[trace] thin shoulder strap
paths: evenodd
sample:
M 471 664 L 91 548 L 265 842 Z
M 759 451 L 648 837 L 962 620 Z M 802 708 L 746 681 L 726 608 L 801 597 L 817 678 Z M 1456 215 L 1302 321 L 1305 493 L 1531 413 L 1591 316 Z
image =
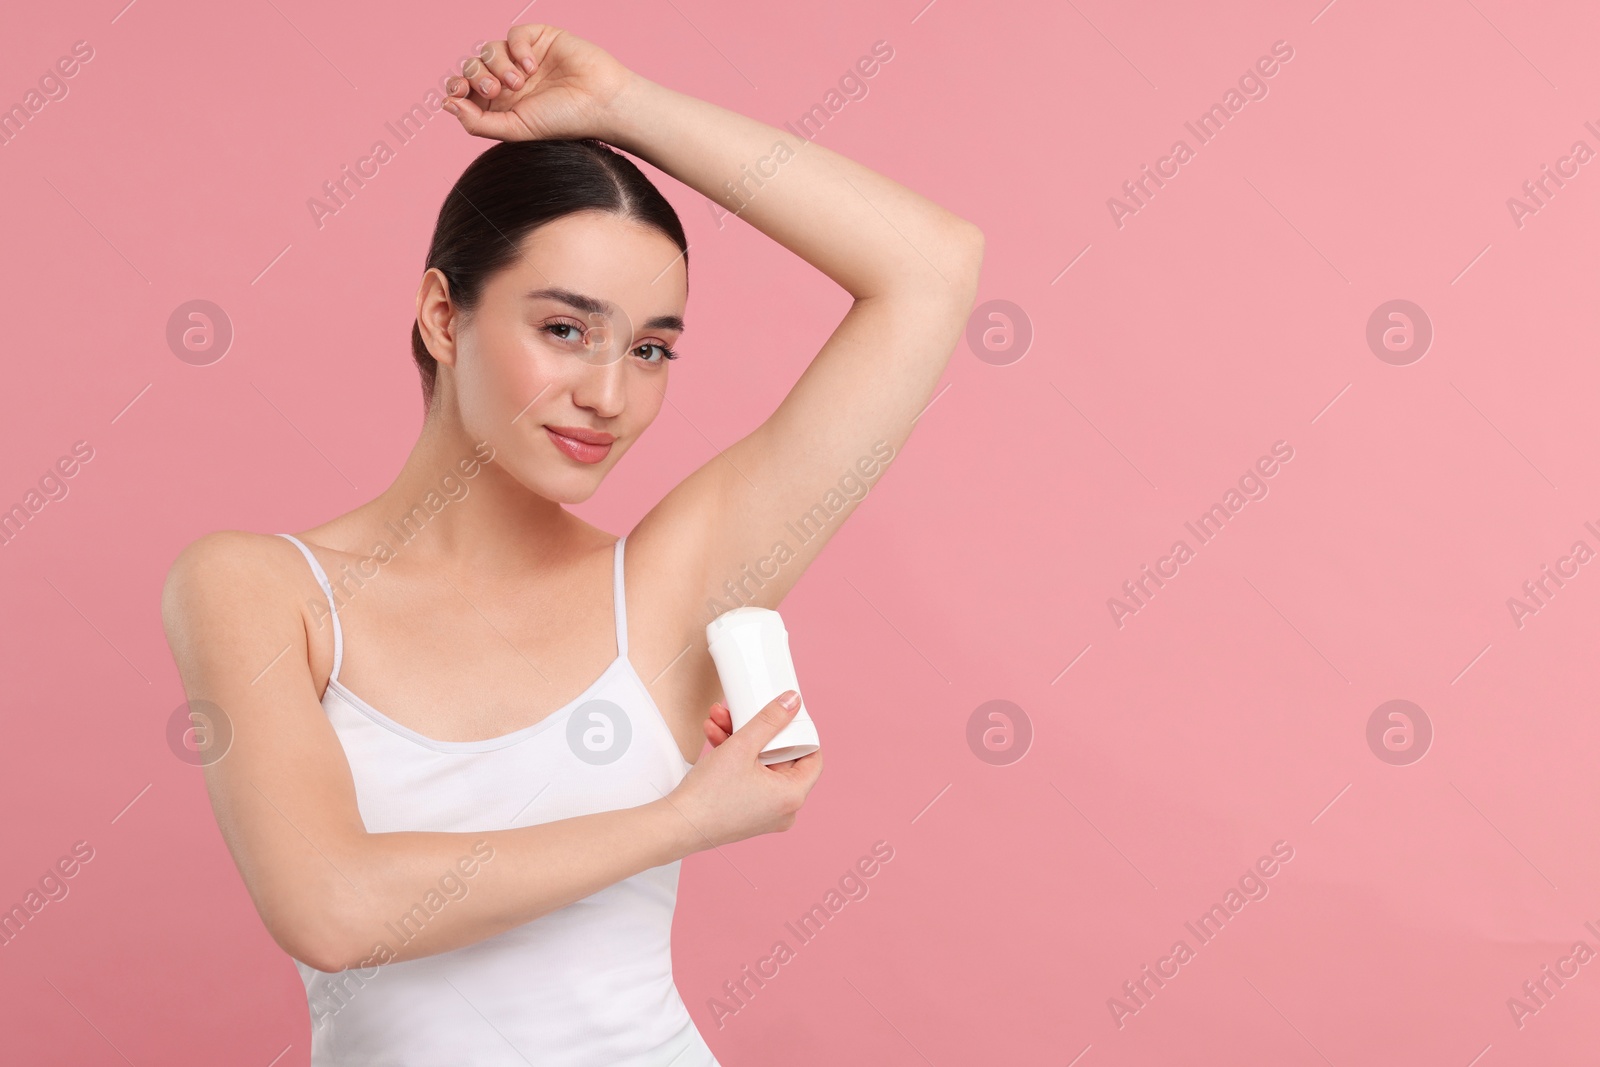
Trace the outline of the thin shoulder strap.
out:
M 623 535 L 615 542 L 614 561 L 614 615 L 616 622 L 616 638 L 619 657 L 625 658 L 627 654 L 627 633 L 624 576 L 624 543 L 627 535 Z
M 322 566 L 307 546 L 294 536 L 286 533 L 278 534 L 294 544 L 305 557 L 328 600 L 331 614 L 334 642 L 333 664 L 329 679 L 330 683 L 337 680 L 342 660 L 342 634 L 334 597 L 330 582 Z

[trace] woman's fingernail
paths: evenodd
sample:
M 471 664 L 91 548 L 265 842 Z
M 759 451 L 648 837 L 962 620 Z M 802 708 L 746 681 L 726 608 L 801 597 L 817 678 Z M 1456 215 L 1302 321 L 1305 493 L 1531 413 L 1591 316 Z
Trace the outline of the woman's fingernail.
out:
M 521 64 L 524 70 L 529 74 L 533 73 L 536 64 L 533 58 L 530 56 L 522 59 Z
M 480 90 L 486 95 L 491 92 L 495 84 L 492 78 L 485 77 L 479 80 L 478 85 Z
M 789 690 L 779 697 L 780 704 L 787 710 L 791 712 L 796 711 L 800 703 L 800 698 L 798 693 L 793 690 Z
M 454 100 L 447 99 L 442 105 L 444 108 L 454 115 L 459 115 L 459 108 Z

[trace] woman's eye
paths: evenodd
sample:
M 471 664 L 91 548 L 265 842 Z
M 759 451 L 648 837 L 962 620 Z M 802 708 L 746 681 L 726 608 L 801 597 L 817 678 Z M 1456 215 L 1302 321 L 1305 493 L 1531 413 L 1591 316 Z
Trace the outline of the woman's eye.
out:
M 677 353 L 663 345 L 655 343 L 648 343 L 637 348 L 636 352 L 647 353 L 653 349 L 660 353 L 656 358 L 644 357 L 646 362 L 657 364 L 678 358 Z
M 571 323 L 553 322 L 540 325 L 538 329 L 565 342 L 589 343 L 583 328 Z M 659 343 L 652 342 L 638 346 L 633 350 L 645 362 L 655 365 L 679 358 L 677 353 L 667 346 Z

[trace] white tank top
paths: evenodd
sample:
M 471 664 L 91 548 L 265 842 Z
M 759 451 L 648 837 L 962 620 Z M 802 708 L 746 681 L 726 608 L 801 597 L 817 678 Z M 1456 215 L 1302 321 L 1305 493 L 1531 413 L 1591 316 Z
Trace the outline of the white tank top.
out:
M 717 1067 L 717 1062 L 687 1012 L 671 975 L 670 937 L 680 861 L 641 872 L 521 926 L 455 950 L 416 959 L 325 973 L 296 960 L 307 993 L 312 1025 L 311 1067 L 594 1067 Z M 360 815 L 369 833 L 418 830 L 476 834 L 645 804 L 670 792 L 691 768 L 627 654 L 622 538 L 615 543 L 613 595 L 618 655 L 585 692 L 534 725 L 484 741 L 436 741 L 388 718 L 338 682 L 344 644 L 327 575 L 305 543 L 283 533 L 304 554 L 329 600 L 334 640 L 333 668 L 322 702 L 353 773 Z M 465 865 L 418 889 L 417 909 L 393 917 L 382 936 L 391 952 L 473 884 L 461 872 L 480 860 L 469 840 L 461 850 Z

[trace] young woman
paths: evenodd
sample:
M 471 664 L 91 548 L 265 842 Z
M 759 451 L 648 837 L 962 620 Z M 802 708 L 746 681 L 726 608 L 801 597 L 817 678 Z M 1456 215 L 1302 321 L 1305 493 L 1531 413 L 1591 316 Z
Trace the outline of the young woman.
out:
M 731 578 L 749 603 L 776 608 L 847 513 L 801 544 L 784 527 L 903 442 L 932 394 L 973 305 L 982 250 L 978 229 L 913 192 L 825 148 L 647 81 L 592 44 L 551 26 L 522 25 L 485 49 L 483 63 L 452 83 L 449 107 L 469 133 L 499 140 L 464 172 L 442 207 L 417 298 L 413 345 L 427 408 L 420 436 L 392 485 L 369 503 L 296 536 L 224 532 L 203 537 L 179 555 L 164 590 L 163 617 L 187 695 L 232 727 L 231 746 L 204 771 L 221 831 L 269 932 L 299 966 L 312 1010 L 312 1064 L 714 1065 L 674 986 L 668 949 L 680 859 L 692 853 L 789 827 L 822 768 L 821 754 L 763 767 L 757 753 L 793 714 L 777 700 L 734 734 L 704 638 L 708 602 L 725 603 Z M 687 301 L 687 241 L 674 211 L 638 168 L 608 144 L 646 160 L 727 208 L 828 275 L 855 298 L 848 313 L 780 405 L 759 428 L 690 474 L 621 538 L 571 514 L 642 436 L 662 407 Z

